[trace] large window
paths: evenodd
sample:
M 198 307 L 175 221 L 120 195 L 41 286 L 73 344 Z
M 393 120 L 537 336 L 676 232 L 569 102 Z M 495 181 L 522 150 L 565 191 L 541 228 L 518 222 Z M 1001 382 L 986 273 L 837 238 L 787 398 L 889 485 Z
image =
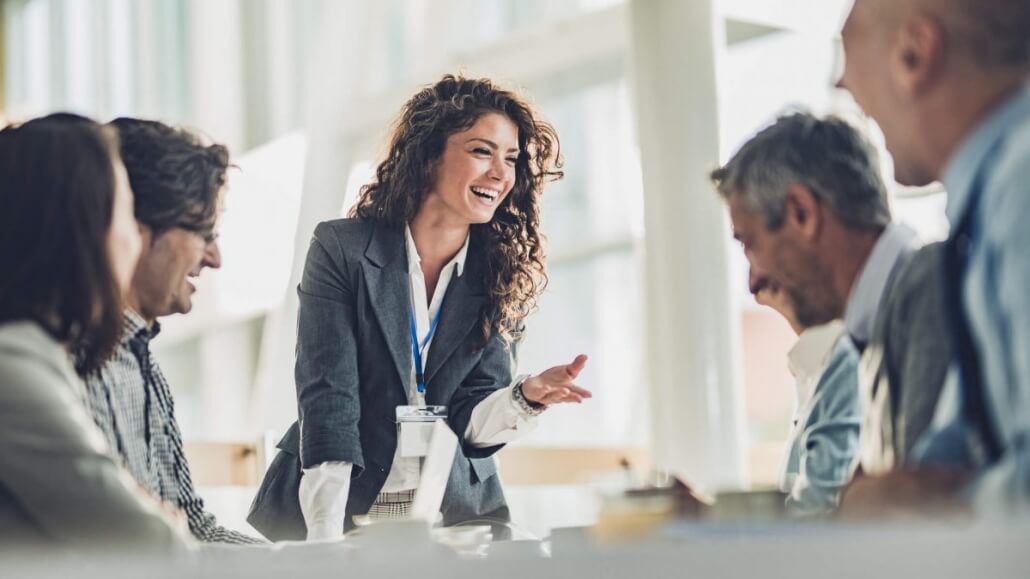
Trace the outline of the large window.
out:
M 566 162 L 566 178 L 548 188 L 543 201 L 543 228 L 548 237 L 550 284 L 541 301 L 539 311 L 530 318 L 528 336 L 520 357 L 520 371 L 535 372 L 559 363 L 566 363 L 581 351 L 591 356 L 580 381 L 596 395 L 583 406 L 555 408 L 525 443 L 568 446 L 620 446 L 645 444 L 647 391 L 643 378 L 642 274 L 639 246 L 642 236 L 642 200 L 639 167 L 626 83 L 621 77 L 540 100 L 544 114 L 558 129 Z
M 251 409 L 259 419 L 240 423 L 241 437 L 279 426 L 293 414 L 291 331 L 290 282 L 310 231 L 293 232 L 294 221 L 332 218 L 353 202 L 358 187 L 369 179 L 387 127 L 403 100 L 444 72 L 466 71 L 525 88 L 559 133 L 566 162 L 566 179 L 549 187 L 543 199 L 543 228 L 548 237 L 550 283 L 528 325 L 527 339 L 520 352 L 520 371 L 536 372 L 585 352 L 591 357 L 581 382 L 596 394 L 586 405 L 553 409 L 523 444 L 574 446 L 634 446 L 647 444 L 649 402 L 645 368 L 643 202 L 628 53 L 631 48 L 628 0 L 430 0 L 242 2 L 203 3 L 186 0 L 6 0 L 4 9 L 5 100 L 10 117 L 22 117 L 68 107 L 102 118 L 123 114 L 154 117 L 198 127 L 233 147 L 242 170 L 234 174 L 223 230 L 225 268 L 204 278 L 203 307 L 166 325 L 167 371 L 179 393 L 188 438 L 223 431 L 216 418 L 221 408 Z M 718 68 L 722 160 L 777 114 L 793 106 L 856 115 L 847 95 L 831 88 L 837 28 L 846 0 L 721 0 L 715 3 L 725 13 L 728 48 Z M 771 482 L 787 433 L 795 393 L 785 358 L 794 336 L 774 312 L 756 305 L 747 293 L 745 259 L 736 251 L 734 290 L 741 293 L 748 442 L 756 481 Z M 946 232 L 942 192 L 895 189 L 894 211 L 929 240 Z M 348 42 L 319 44 L 325 29 Z M 212 352 L 233 350 L 240 343 L 240 356 L 217 358 Z M 220 388 L 231 396 L 213 397 L 202 393 Z M 348 33 L 341 30 L 369 31 L 367 39 Z M 262 384 L 252 389 L 236 386 L 253 380 Z

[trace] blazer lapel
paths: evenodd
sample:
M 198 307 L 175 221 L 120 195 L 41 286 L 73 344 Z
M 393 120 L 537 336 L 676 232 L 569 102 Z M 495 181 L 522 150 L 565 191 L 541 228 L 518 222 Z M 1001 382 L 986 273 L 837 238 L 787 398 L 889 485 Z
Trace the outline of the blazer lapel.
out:
M 436 335 L 429 350 L 425 373 L 426 383 L 429 384 L 436 373 L 450 357 L 479 320 L 481 311 L 487 300 L 483 285 L 478 255 L 474 255 L 471 247 L 463 275 L 452 279 L 448 287 L 440 315 L 440 319 Z
M 372 266 L 365 268 L 365 277 L 371 304 L 387 342 L 391 357 L 398 372 L 400 386 L 406 401 L 412 363 L 409 316 L 410 305 L 409 286 L 403 231 L 392 227 L 376 225 L 365 255 Z

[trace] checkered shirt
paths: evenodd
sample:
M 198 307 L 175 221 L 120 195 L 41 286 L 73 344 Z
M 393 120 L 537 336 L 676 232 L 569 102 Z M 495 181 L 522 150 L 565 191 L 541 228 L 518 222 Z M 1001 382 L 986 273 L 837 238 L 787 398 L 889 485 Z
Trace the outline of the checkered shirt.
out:
M 199 541 L 238 544 L 254 544 L 262 541 L 219 526 L 214 516 L 205 511 L 203 501 L 196 493 L 184 453 L 181 435 L 174 413 L 174 403 L 169 386 L 149 348 L 150 341 L 158 334 L 160 327 L 156 320 L 150 328 L 136 312 L 127 309 L 124 319 L 123 336 L 112 358 L 98 371 L 85 378 L 89 408 L 94 420 L 105 435 L 111 448 L 122 458 L 123 464 L 141 486 L 155 496 L 175 504 L 186 514 L 191 532 Z

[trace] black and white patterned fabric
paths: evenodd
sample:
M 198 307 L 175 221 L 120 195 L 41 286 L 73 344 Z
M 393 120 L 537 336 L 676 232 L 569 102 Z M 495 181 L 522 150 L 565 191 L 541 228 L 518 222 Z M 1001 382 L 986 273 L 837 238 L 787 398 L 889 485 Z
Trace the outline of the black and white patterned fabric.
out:
M 174 414 L 174 403 L 168 383 L 149 350 L 150 341 L 159 333 L 160 327 L 156 320 L 151 327 L 135 312 L 126 310 L 122 339 L 114 355 L 101 370 L 86 377 L 88 405 L 94 420 L 106 436 L 110 445 L 122 459 L 124 465 L 139 483 L 156 497 L 175 504 L 186 514 L 191 532 L 199 541 L 238 544 L 256 544 L 264 541 L 219 526 L 214 516 L 206 512 L 202 499 L 197 495 L 183 450 L 182 437 Z
M 370 508 L 368 514 L 369 518 L 373 520 L 379 520 L 400 519 L 407 518 L 410 514 L 415 492 L 414 490 L 408 490 L 397 492 L 385 492 L 378 495 L 376 500 Z

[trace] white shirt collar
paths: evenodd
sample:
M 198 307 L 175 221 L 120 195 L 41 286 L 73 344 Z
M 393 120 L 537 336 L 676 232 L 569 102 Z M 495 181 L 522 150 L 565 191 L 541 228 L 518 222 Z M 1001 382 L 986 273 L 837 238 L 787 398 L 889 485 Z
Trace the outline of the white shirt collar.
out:
M 881 234 L 867 260 L 861 269 L 851 290 L 846 306 L 844 321 L 848 333 L 857 343 L 866 344 L 870 341 L 876 316 L 882 297 L 892 273 L 901 256 L 913 250 L 917 243 L 917 236 L 913 230 L 903 224 L 889 223 Z
M 410 226 L 405 224 L 405 237 L 407 252 L 407 256 L 409 273 L 413 273 L 417 270 L 421 276 L 421 259 L 411 233 Z M 470 234 L 468 234 L 464 243 L 457 253 L 444 267 L 444 270 L 452 264 L 456 265 L 455 274 L 460 277 L 463 273 L 465 263 L 468 251 L 470 239 Z
M 795 344 L 788 353 L 788 366 L 795 379 L 797 390 L 797 396 L 798 408 L 804 407 L 813 394 L 814 390 L 837 341 L 844 332 L 844 323 L 840 320 L 834 320 L 826 324 L 809 328 L 803 331 Z

